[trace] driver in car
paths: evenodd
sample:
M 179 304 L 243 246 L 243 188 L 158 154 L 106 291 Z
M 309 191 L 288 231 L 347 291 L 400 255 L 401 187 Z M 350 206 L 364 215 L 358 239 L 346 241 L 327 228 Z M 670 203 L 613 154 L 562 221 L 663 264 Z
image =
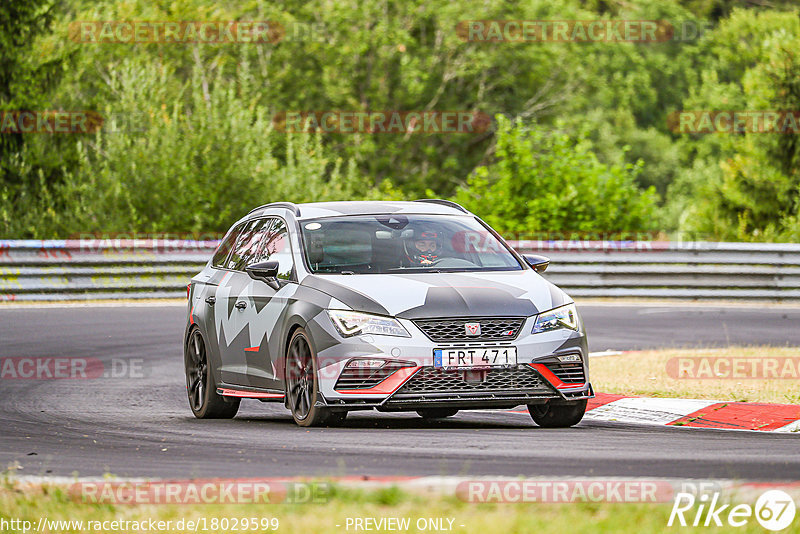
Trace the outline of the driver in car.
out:
M 414 230 L 414 235 L 405 242 L 406 255 L 408 260 L 412 266 L 421 266 L 430 265 L 440 259 L 440 254 L 441 248 L 439 235 L 436 231 L 430 230 Z

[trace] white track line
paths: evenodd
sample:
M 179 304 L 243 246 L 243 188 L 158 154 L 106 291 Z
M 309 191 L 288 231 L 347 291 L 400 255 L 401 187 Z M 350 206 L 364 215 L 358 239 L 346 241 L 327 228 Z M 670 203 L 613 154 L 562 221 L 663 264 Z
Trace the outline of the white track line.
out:
M 585 419 L 596 421 L 612 421 L 630 423 L 665 425 L 680 418 L 717 403 L 717 401 L 686 399 L 658 398 L 622 398 L 586 412 Z

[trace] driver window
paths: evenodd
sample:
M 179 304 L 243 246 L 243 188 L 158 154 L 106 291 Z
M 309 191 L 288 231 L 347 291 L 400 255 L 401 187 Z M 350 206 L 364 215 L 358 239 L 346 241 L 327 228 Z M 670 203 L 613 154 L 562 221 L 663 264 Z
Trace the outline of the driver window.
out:
M 212 259 L 212 266 L 217 268 L 225 266 L 225 263 L 231 250 L 234 246 L 240 233 L 244 226 L 243 222 L 231 230 L 217 248 Z
M 250 259 L 255 253 L 263 235 L 269 226 L 268 219 L 258 219 L 250 221 L 240 235 L 235 247 L 226 264 L 226 268 L 236 270 L 243 270 L 248 263 Z
M 269 229 L 262 234 L 261 241 L 258 251 L 253 255 L 248 264 L 270 261 L 279 261 L 278 279 L 290 280 L 293 278 L 294 262 L 285 221 L 278 218 L 274 218 L 270 220 Z

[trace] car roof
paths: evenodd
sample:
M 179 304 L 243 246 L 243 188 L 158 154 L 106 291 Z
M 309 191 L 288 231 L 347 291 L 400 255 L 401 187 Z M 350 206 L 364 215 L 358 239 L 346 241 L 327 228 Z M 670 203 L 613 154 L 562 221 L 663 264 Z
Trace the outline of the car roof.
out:
M 426 199 L 417 201 L 348 201 L 320 202 L 296 204 L 284 203 L 276 203 L 260 207 L 253 210 L 250 215 L 260 215 L 269 210 L 283 209 L 292 211 L 297 219 L 302 220 L 324 217 L 330 217 L 352 215 L 392 214 L 433 214 L 456 215 L 466 215 L 470 213 L 456 203 L 435 199 Z

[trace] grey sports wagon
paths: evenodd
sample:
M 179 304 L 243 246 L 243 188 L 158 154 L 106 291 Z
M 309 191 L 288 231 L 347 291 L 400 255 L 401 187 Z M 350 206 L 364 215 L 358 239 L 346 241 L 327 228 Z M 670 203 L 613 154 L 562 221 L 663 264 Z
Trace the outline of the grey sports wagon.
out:
M 593 392 L 588 375 L 587 343 L 582 323 L 572 299 L 540 275 L 548 265 L 547 257 L 518 255 L 489 225 L 457 204 L 440 199 L 409 202 L 340 202 L 297 204 L 278 202 L 256 208 L 232 226 L 203 270 L 191 280 L 184 354 L 189 405 L 197 418 L 230 418 L 236 415 L 242 398 L 284 403 L 299 426 L 341 424 L 352 410 L 412 411 L 424 418 L 445 418 L 464 410 L 527 406 L 533 420 L 542 427 L 564 427 L 579 423 Z

